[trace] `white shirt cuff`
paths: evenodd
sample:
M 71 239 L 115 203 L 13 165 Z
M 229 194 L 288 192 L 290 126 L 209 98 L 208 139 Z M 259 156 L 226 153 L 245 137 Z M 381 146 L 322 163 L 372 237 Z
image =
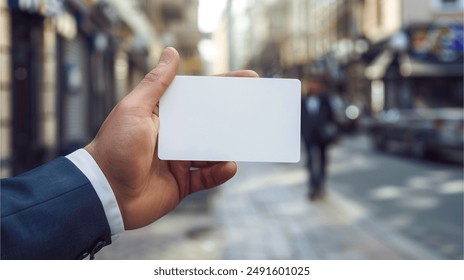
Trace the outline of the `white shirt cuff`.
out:
M 108 223 L 110 227 L 112 241 L 116 240 L 120 233 L 124 232 L 124 226 L 122 216 L 115 197 L 111 187 L 105 176 L 91 155 L 84 149 L 80 149 L 66 156 L 88 179 L 94 188 L 98 196 L 102 203 Z

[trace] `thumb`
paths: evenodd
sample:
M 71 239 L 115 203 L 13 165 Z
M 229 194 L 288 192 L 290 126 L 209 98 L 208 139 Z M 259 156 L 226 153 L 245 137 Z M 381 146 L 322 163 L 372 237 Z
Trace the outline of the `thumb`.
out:
M 169 86 L 176 75 L 179 64 L 179 55 L 175 48 L 169 47 L 163 50 L 158 63 L 156 67 L 150 71 L 129 95 L 129 98 L 134 102 L 141 105 L 148 104 L 153 111 L 159 100 Z

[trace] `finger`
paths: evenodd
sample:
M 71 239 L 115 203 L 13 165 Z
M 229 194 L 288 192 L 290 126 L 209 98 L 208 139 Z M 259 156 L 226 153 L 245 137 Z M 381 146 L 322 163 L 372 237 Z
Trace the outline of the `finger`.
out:
M 136 104 L 140 106 L 147 105 L 154 110 L 159 100 L 171 83 L 177 72 L 180 58 L 178 53 L 174 48 L 168 47 L 161 54 L 159 62 L 156 67 L 147 74 L 144 78 L 129 95 L 129 99 Z
M 159 116 L 159 101 L 155 106 L 153 110 L 153 114 L 157 116 Z
M 191 164 L 192 167 L 203 168 L 203 167 L 207 167 L 223 162 L 217 161 L 192 161 Z
M 176 179 L 176 181 L 179 187 L 179 198 L 180 200 L 186 197 L 190 192 L 189 184 L 190 176 L 190 162 L 188 161 L 161 161 L 162 163 L 166 163 L 170 171 Z
M 223 73 L 216 76 L 229 77 L 259 77 L 259 74 L 252 70 L 242 70 L 238 71 L 235 71 L 227 73 Z
M 237 170 L 237 166 L 235 162 L 222 162 L 214 165 L 196 170 L 191 172 L 190 179 L 190 192 L 193 193 L 202 190 L 211 188 L 220 185 L 224 183 L 230 179 L 236 174 Z
M 199 168 L 209 167 L 220 163 L 227 163 L 223 161 L 179 161 L 171 160 L 170 162 L 174 163 L 175 165 L 179 165 L 183 166 Z
M 176 169 L 176 170 L 181 169 L 181 172 L 188 171 L 193 171 L 198 170 L 202 168 L 209 167 L 215 165 L 219 163 L 223 163 L 224 162 L 216 161 L 177 161 L 171 160 L 173 161 L 169 161 L 173 170 Z

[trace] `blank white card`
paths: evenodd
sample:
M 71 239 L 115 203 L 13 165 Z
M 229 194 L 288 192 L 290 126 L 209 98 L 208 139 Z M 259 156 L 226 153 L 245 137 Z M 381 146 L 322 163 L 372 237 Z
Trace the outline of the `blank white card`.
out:
M 160 100 L 160 124 L 158 153 L 159 159 L 170 160 L 216 161 L 287 162 L 298 162 L 300 158 L 300 120 L 301 84 L 299 80 L 293 79 L 281 79 L 225 77 L 176 76 L 173 82 Z

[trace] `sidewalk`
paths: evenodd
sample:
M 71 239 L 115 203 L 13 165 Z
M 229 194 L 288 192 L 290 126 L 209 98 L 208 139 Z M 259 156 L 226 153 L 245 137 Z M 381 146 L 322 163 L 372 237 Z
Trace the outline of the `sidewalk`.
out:
M 239 174 L 227 186 L 223 187 L 215 198 L 214 205 L 216 216 L 226 235 L 226 243 L 222 259 L 423 259 L 435 259 L 439 257 L 385 227 L 371 218 L 366 210 L 330 188 L 327 197 L 324 201 L 310 202 L 307 198 L 307 175 L 303 164 L 305 160 L 303 157 L 299 164 L 259 164 L 245 163 L 239 164 Z

